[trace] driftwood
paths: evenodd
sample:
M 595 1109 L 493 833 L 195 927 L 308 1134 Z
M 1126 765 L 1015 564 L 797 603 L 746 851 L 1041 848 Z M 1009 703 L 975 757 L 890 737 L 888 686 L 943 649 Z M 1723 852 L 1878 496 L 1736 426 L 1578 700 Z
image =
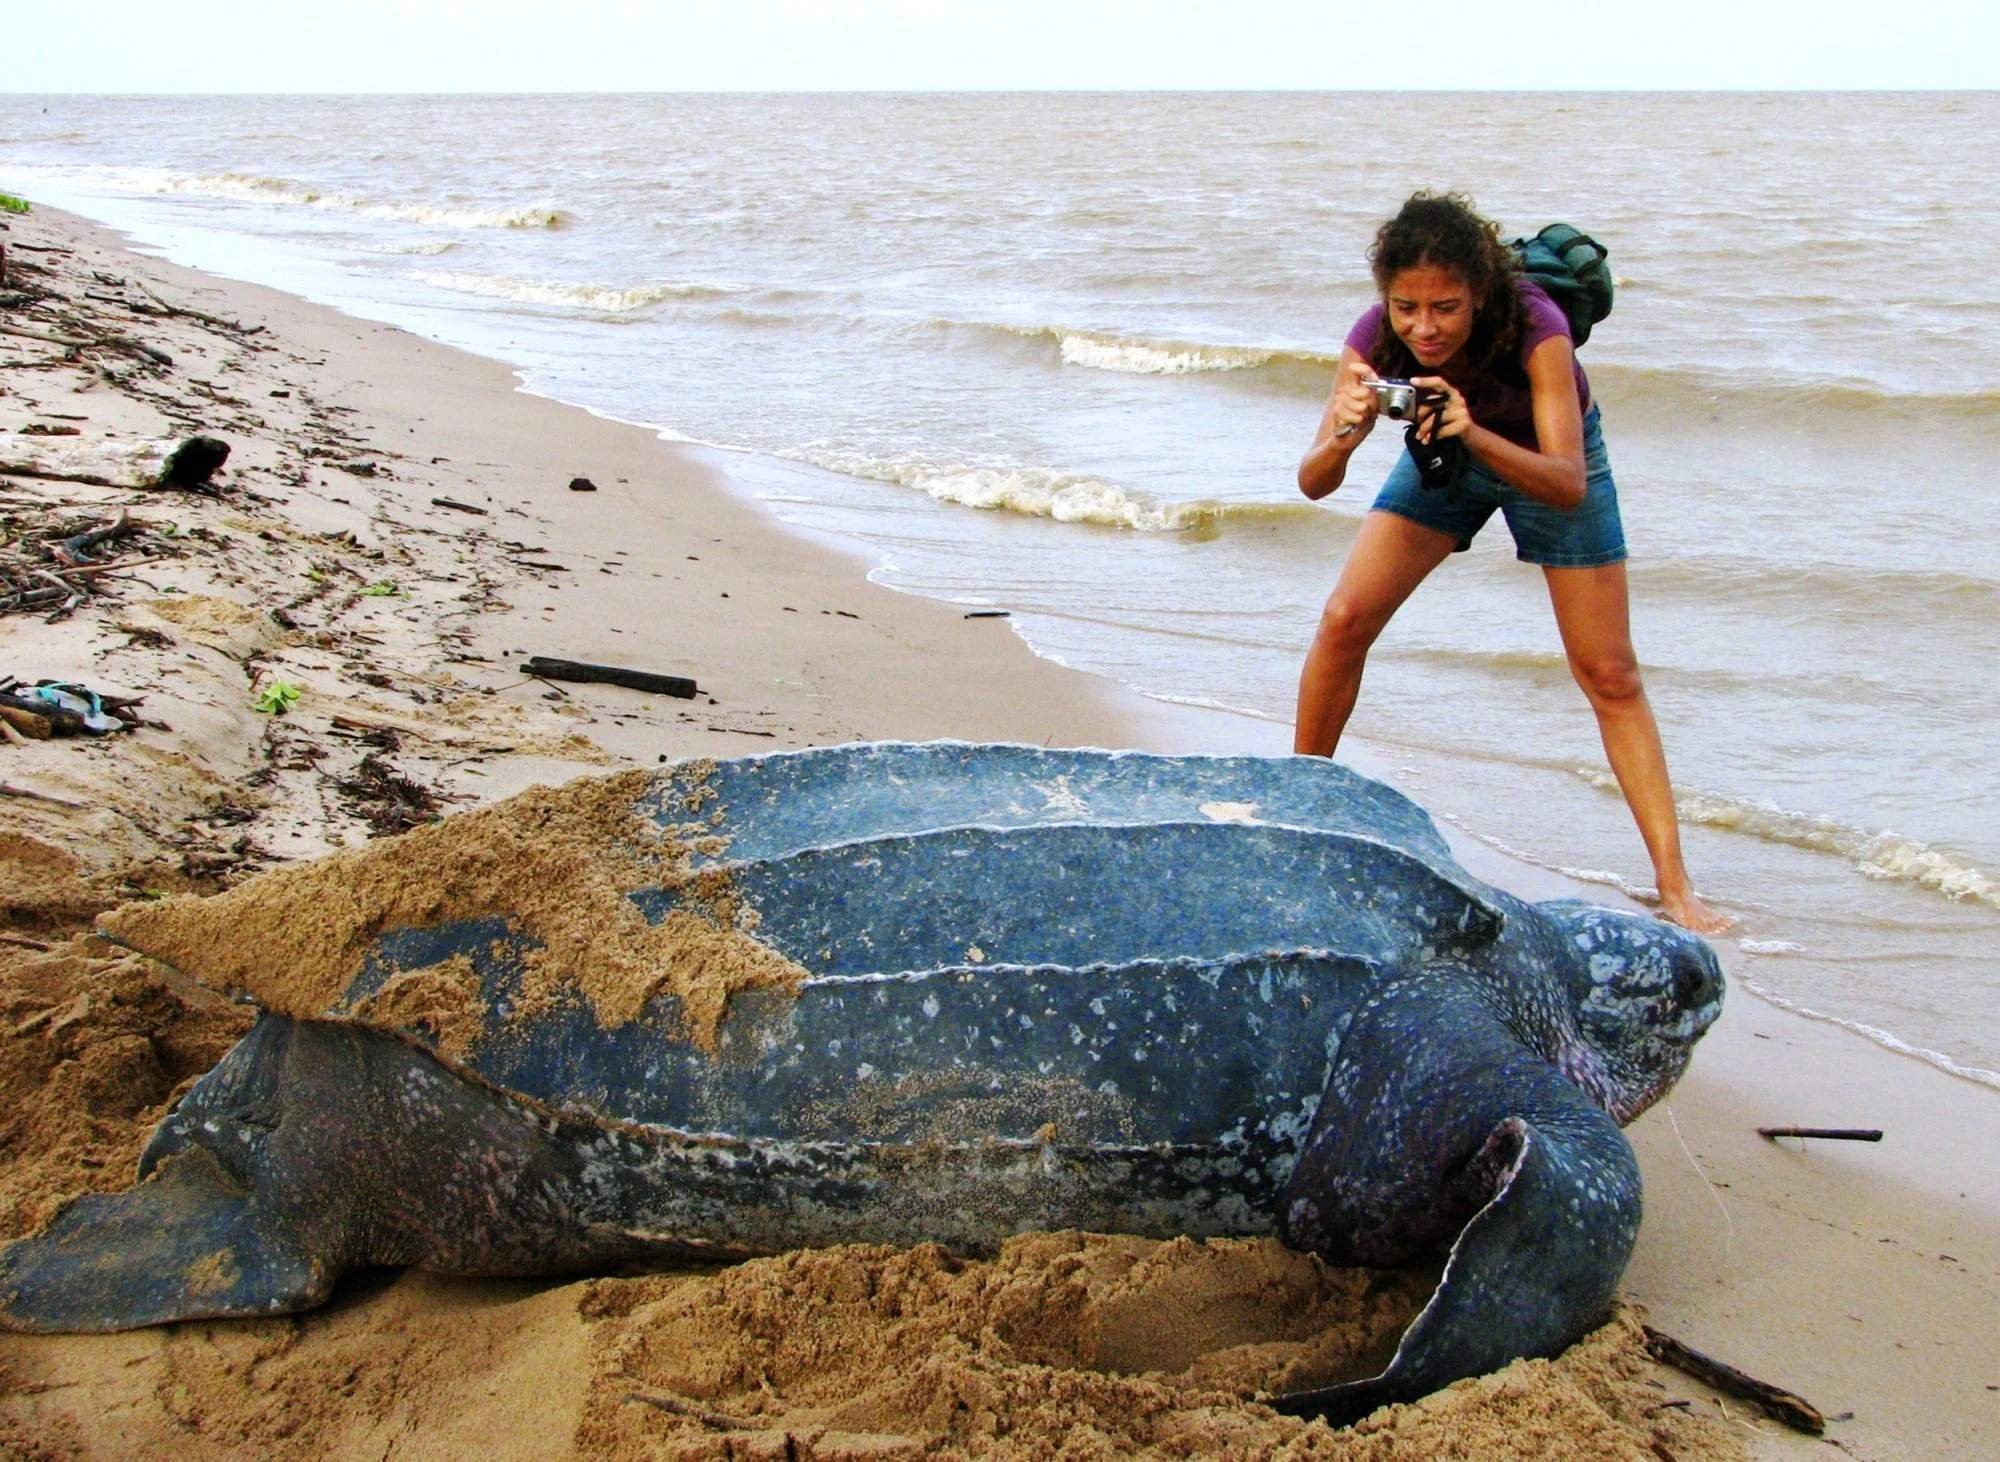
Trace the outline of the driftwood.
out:
M 127 335 L 113 334 L 82 337 L 57 335 L 20 326 L 0 322 L 0 334 L 30 339 L 63 347 L 72 355 L 81 350 L 99 347 L 112 347 L 137 353 L 162 365 L 172 366 L 173 360 L 168 353 Z
M 1647 1351 L 1655 1360 L 1675 1368 L 1718 1391 L 1753 1404 L 1769 1416 L 1797 1430 L 1819 1437 L 1824 1432 L 1825 1418 L 1819 1410 L 1795 1394 L 1762 1381 L 1691 1348 L 1647 1325 L 1643 1329 Z
M 1884 1136 L 1883 1129 L 1862 1129 L 1780 1126 L 1757 1128 L 1759 1135 L 1772 1140 L 1783 1137 L 1872 1142 L 1880 1142 Z
M 713 1430 L 735 1432 L 755 1432 L 773 1429 L 766 1423 L 712 1411 L 677 1397 L 653 1392 L 631 1392 L 625 1398 L 628 1403 L 640 1403 L 673 1415 L 693 1420 Z
M 89 339 L 56 335 L 0 321 L 0 334 L 36 340 L 41 342 L 59 345 L 71 350 L 86 348 L 95 342 Z
M 185 306 L 171 304 L 143 282 L 135 279 L 133 283 L 152 300 L 158 311 L 170 317 L 186 317 L 234 333 L 248 335 L 259 333 L 264 329 L 263 325 L 246 326 L 239 321 L 232 321 Z
M 37 711 L 32 711 L 11 703 L 0 701 L 0 725 L 5 725 L 18 737 L 38 739 L 49 739 L 54 733 L 50 719 Z
M 488 515 L 489 509 L 465 503 L 443 496 L 434 496 L 431 500 L 431 504 L 456 511 L 483 516 Z
M 202 435 L 128 442 L 76 441 L 59 438 L 25 438 L 17 435 L 0 441 L 0 474 L 112 487 L 205 490 L 208 481 L 229 455 L 229 445 L 216 438 Z
M 16 695 L 11 693 L 0 693 L 0 710 L 19 712 L 39 718 L 56 734 L 81 734 L 86 730 L 85 718 L 82 714 L 37 698 Z
M 0 780 L 0 797 L 10 797 L 41 802 L 69 808 L 86 808 L 89 804 L 36 791 Z
M 532 655 L 523 666 L 523 672 L 530 677 L 575 682 L 599 682 L 686 699 L 693 699 L 699 691 L 694 679 L 615 667 Z

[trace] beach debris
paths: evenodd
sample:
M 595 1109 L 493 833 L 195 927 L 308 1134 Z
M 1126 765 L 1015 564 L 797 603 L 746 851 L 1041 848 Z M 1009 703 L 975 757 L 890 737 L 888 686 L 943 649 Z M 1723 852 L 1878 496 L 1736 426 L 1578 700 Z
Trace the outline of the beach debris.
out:
M 153 530 L 156 526 L 122 513 L 109 525 L 94 517 L 53 517 L 39 514 L 39 522 L 0 513 L 0 536 L 13 531 L 13 540 L 0 547 L 0 614 L 47 610 L 52 622 L 66 616 L 95 595 L 99 578 L 158 561 L 159 553 L 104 560 L 97 550 Z
M 693 699 L 699 692 L 694 679 L 625 668 L 535 655 L 528 658 L 522 666 L 523 673 L 532 678 L 576 682 L 600 682 L 685 699 Z
M 1790 1126 L 1758 1127 L 1758 1134 L 1770 1140 L 1788 1137 L 1792 1138 L 1870 1142 L 1881 1142 L 1885 1134 L 1882 1129 L 1830 1128 Z
M 437 794 L 406 776 L 383 756 L 372 750 L 363 755 L 353 776 L 335 779 L 333 784 L 351 811 L 368 823 L 375 836 L 393 835 L 436 820 L 443 804 Z
M 1723 1393 L 1751 1403 L 1777 1421 L 1809 1435 L 1818 1436 L 1824 1434 L 1826 1419 L 1821 1411 L 1792 1392 L 1760 1380 L 1692 1348 L 1648 1325 L 1642 1327 L 1647 1350 L 1657 1362 L 1668 1365 Z
M 49 739 L 55 733 L 50 718 L 40 712 L 15 703 L 11 697 L 0 695 L 0 725 L 7 728 L 9 740 L 18 742 L 23 739 Z
M 230 445 L 219 439 L 205 434 L 190 437 L 173 450 L 155 487 L 187 490 L 201 490 L 206 488 L 210 479 L 230 455 Z
M 114 333 L 85 336 L 59 335 L 9 323 L 0 323 L 0 334 L 29 339 L 63 347 L 69 359 L 76 359 L 81 352 L 96 348 L 108 347 L 139 355 L 161 366 L 172 366 L 174 358 L 166 352 L 128 335 Z
M 1010 617 L 1010 611 L 1004 610 L 987 609 L 968 611 L 962 617 L 966 619 L 998 619 Z
M 38 436 L 24 440 L 19 434 L 0 440 L 0 474 L 112 487 L 214 492 L 209 481 L 231 453 L 227 443 L 208 435 L 135 441 L 71 441 Z
M 729 1432 L 754 1432 L 772 1429 L 768 1423 L 736 1417 L 706 1409 L 681 1398 L 657 1392 L 636 1391 L 626 1394 L 625 1402 L 643 1404 L 676 1416 L 685 1417 L 713 1430 Z
M 594 492 L 598 490 L 595 484 L 586 477 L 578 476 L 572 478 L 568 484 L 568 490 L 574 492 Z
M 358 597 L 402 597 L 403 591 L 395 581 L 390 579 L 383 579 L 372 582 L 357 592 Z
M 102 735 L 134 728 L 141 721 L 135 708 L 143 698 L 108 696 L 75 682 L 43 681 L 22 688 L 10 678 L 5 689 L 0 689 L 0 717 L 21 734 L 41 739 L 47 736 Z M 36 720 L 47 730 L 37 729 Z
M 434 496 L 431 500 L 432 505 L 443 507 L 455 511 L 487 517 L 489 509 L 462 502 L 443 496 Z
M 5 781 L 0 779 L 0 796 L 33 801 L 75 809 L 86 808 L 91 804 L 38 791 Z
M 53 545 L 50 551 L 53 557 L 66 566 L 77 567 L 99 561 L 95 550 L 104 544 L 130 536 L 143 530 L 147 525 L 131 519 L 129 512 L 121 510 L 117 518 L 107 526 L 82 532 L 63 539 Z
M 253 709 L 260 714 L 283 715 L 300 699 L 303 693 L 302 687 L 286 680 L 274 680 L 267 683 L 260 691 L 253 705 Z
M 136 279 L 131 283 L 149 298 L 150 305 L 127 301 L 126 305 L 136 313 L 188 318 L 233 334 L 249 336 L 259 333 L 265 328 L 262 324 L 249 326 L 189 307 L 170 303 L 144 282 Z M 274 391 L 273 396 L 288 396 L 288 392 Z

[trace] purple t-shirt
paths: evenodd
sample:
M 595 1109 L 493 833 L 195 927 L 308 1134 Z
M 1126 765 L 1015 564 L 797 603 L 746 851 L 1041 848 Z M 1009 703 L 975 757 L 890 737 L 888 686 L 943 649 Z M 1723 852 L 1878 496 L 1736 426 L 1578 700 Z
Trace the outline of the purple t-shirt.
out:
M 1488 370 L 1469 370 L 1448 377 L 1465 397 L 1473 421 L 1520 446 L 1538 451 L 1530 386 L 1503 381 Z M 1539 285 L 1525 278 L 1518 282 L 1525 312 L 1518 358 L 1524 373 L 1532 351 L 1551 336 L 1571 337 L 1567 317 Z M 1386 306 L 1378 302 L 1359 318 L 1344 342 L 1365 360 L 1371 357 L 1385 325 Z M 1588 412 L 1592 399 L 1588 381 L 1580 362 L 1573 365 L 1580 412 Z

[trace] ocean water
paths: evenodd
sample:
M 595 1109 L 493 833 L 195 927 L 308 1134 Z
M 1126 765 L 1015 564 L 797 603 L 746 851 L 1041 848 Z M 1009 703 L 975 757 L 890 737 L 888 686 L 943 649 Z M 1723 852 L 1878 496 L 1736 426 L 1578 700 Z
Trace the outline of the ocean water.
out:
M 1156 695 L 1288 722 L 1299 660 L 1367 501 L 1397 448 L 1388 431 L 1365 445 L 1339 495 L 1308 505 L 1292 485 L 1347 328 L 1372 297 L 1363 253 L 1375 226 L 1416 186 L 1462 188 L 1512 233 L 1573 221 L 1610 247 L 1618 306 L 1581 352 L 1603 410 L 1632 549 L 1633 628 L 1670 754 L 1697 883 L 1735 916 L 1745 978 L 1772 997 L 2000 1086 L 2000 369 L 2000 202 L 1989 177 L 2000 95 L 1074 95 L 1018 96 L 267 98 L 0 97 L 0 187 L 111 222 L 176 260 L 281 287 L 511 362 L 534 390 L 723 449 L 731 478 L 785 521 L 861 545 L 889 585 L 955 602 L 1004 607 L 1037 651 Z M 1530 861 L 1638 891 L 1651 874 L 1559 648 L 1543 584 L 1496 525 L 1422 588 L 1376 649 L 1350 733 L 1439 817 Z

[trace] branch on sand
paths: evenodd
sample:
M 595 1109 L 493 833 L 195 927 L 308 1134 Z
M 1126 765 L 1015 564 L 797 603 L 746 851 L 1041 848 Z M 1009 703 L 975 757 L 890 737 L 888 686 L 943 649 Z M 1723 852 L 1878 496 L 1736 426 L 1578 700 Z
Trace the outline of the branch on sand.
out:
M 1823 1413 L 1795 1394 L 1755 1378 L 1723 1362 L 1718 1361 L 1647 1325 L 1643 1329 L 1647 1351 L 1655 1360 L 1675 1368 L 1718 1391 L 1753 1404 L 1769 1416 L 1797 1430 L 1819 1437 L 1825 1430 Z

